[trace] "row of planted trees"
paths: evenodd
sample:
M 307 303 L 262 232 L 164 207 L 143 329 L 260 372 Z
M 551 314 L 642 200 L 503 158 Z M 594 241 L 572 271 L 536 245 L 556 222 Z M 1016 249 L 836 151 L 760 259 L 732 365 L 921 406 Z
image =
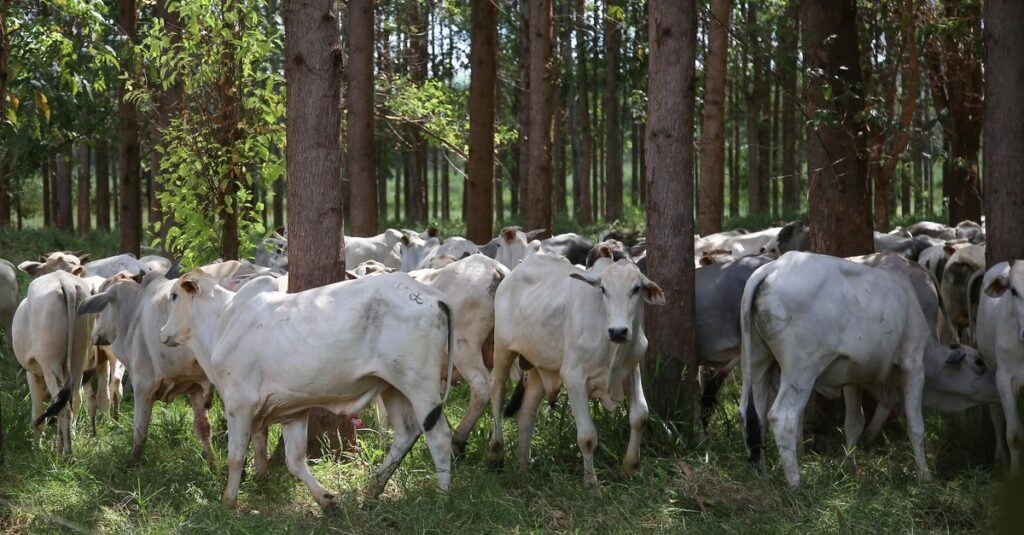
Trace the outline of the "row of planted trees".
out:
M 530 210 L 569 214 L 582 226 L 622 218 L 625 207 L 644 203 L 648 60 L 647 3 L 618 0 L 497 1 L 460 3 L 384 0 L 340 8 L 342 89 L 342 191 L 356 234 L 374 234 L 383 220 L 417 223 L 454 218 L 470 222 L 468 232 L 478 240 L 493 232 L 494 221 L 513 220 L 550 227 L 553 215 L 528 218 Z M 248 237 L 284 223 L 283 61 L 281 5 L 275 0 L 219 0 L 152 2 L 78 0 L 74 2 L 3 3 L 4 142 L 0 162 L 0 226 L 35 217 L 64 230 L 88 231 L 93 223 L 104 231 L 124 217 L 125 246 L 141 241 L 144 226 L 165 245 L 210 244 L 179 251 L 197 258 L 232 257 L 252 246 Z M 889 0 L 855 9 L 856 50 L 861 73 L 875 227 L 887 228 L 893 213 L 928 215 L 947 210 L 954 221 L 980 216 L 979 159 L 983 84 L 980 59 L 981 1 Z M 804 94 L 816 74 L 802 68 L 800 12 L 799 0 L 698 2 L 696 115 L 699 232 L 721 231 L 725 219 L 754 214 L 758 222 L 795 217 L 805 209 L 808 167 L 807 128 L 822 119 L 807 113 Z M 537 178 L 542 198 L 529 196 L 530 184 Z M 530 67 L 536 55 L 547 58 L 539 71 Z M 534 111 L 545 117 L 531 123 Z

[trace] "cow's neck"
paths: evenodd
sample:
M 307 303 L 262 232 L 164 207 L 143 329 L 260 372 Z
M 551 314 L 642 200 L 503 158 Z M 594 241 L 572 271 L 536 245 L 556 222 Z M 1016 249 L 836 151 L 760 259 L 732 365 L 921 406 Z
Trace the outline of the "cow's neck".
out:
M 208 298 L 193 306 L 191 324 L 190 348 L 206 370 L 212 358 L 212 351 L 220 335 L 222 324 L 225 320 L 225 311 L 231 303 L 235 294 L 215 284 Z
M 111 347 L 115 354 L 121 359 L 129 359 L 133 357 L 132 342 L 142 327 L 139 319 L 140 313 L 139 305 L 142 292 L 141 288 L 124 285 L 118 292 L 115 303 L 110 304 L 116 306 L 117 323 L 119 331 Z

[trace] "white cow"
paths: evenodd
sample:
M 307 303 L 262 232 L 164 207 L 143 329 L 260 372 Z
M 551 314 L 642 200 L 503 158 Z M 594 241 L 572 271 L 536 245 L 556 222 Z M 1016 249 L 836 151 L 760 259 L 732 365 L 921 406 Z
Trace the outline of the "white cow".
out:
M 76 317 L 76 307 L 90 295 L 90 289 L 80 277 L 59 270 L 38 277 L 30 283 L 27 294 L 15 313 L 13 324 L 13 341 L 15 356 L 26 372 L 31 398 L 35 440 L 38 446 L 42 423 L 47 417 L 58 416 L 61 452 L 66 455 L 71 453 L 71 424 L 80 402 L 79 390 L 90 353 L 88 339 L 92 323 L 89 319 Z M 44 395 L 48 391 L 54 401 L 44 414 Z
M 410 274 L 418 281 L 441 292 L 453 311 L 453 325 L 454 345 L 451 356 L 454 368 L 469 384 L 471 398 L 463 418 L 453 434 L 453 450 L 456 455 L 463 453 L 470 433 L 490 401 L 489 373 L 484 350 L 494 330 L 494 307 L 495 293 L 504 278 L 508 276 L 509 270 L 498 262 L 481 254 L 476 254 L 439 269 L 420 270 Z M 491 353 L 488 346 L 486 353 Z
M 725 240 L 720 247 L 714 247 L 711 249 L 722 249 L 730 252 L 734 257 L 739 258 L 744 256 L 760 254 L 772 241 L 776 239 L 783 227 L 773 227 L 764 230 L 733 236 Z
M 399 248 L 400 241 L 403 235 L 400 231 L 393 229 L 387 229 L 384 233 L 371 237 L 356 237 L 344 236 L 345 266 L 355 266 L 368 260 L 375 260 L 384 264 L 388 267 L 398 268 L 401 264 L 401 260 Z
M 536 235 L 543 233 L 543 229 L 538 230 L 524 231 L 518 226 L 503 227 L 496 239 L 495 237 L 496 250 L 494 258 L 510 270 L 514 270 L 522 260 L 541 251 L 541 242 L 534 239 Z
M 79 256 L 73 253 L 61 252 L 54 252 L 47 255 L 41 255 L 39 262 L 31 261 L 24 261 L 18 265 L 18 269 L 28 274 L 33 277 L 36 277 L 57 271 L 65 271 L 77 275 L 84 275 L 85 271 L 81 265 L 89 259 L 88 255 Z
M 19 294 L 17 278 L 14 265 L 6 260 L 0 258 L 0 328 L 4 333 L 6 344 L 6 353 L 9 358 L 14 358 L 12 338 L 12 326 L 14 314 L 18 306 Z
M 800 480 L 797 453 L 802 433 L 803 413 L 811 393 L 816 390 L 829 397 L 838 397 L 844 386 L 858 386 L 866 389 L 878 399 L 884 399 L 890 380 L 901 386 L 908 431 L 921 481 L 931 479 L 924 453 L 924 427 L 921 406 L 925 375 L 925 351 L 950 351 L 936 342 L 910 285 L 902 274 L 865 266 L 844 259 L 793 251 L 755 271 L 747 282 L 741 302 L 741 359 L 743 386 L 740 409 L 751 460 L 764 472 L 762 449 L 764 416 L 771 425 L 788 483 L 795 488 Z M 858 438 L 864 425 L 863 413 L 847 414 L 846 428 L 848 440 Z M 774 390 L 772 382 L 775 371 L 781 372 L 778 394 L 768 410 Z
M 306 463 L 307 413 L 316 406 L 352 416 L 377 395 L 383 398 L 396 438 L 369 490 L 370 495 L 377 496 L 420 434 L 425 432 L 442 493 L 450 485 L 451 433 L 443 408 L 441 375 L 451 314 L 440 293 L 399 272 L 340 283 L 293 294 L 280 293 L 275 279 L 260 276 L 235 293 L 217 285 L 214 278 L 198 270 L 180 278 L 171 291 L 171 313 L 160 334 L 166 345 L 187 344 L 222 397 L 228 428 L 228 483 L 222 499 L 227 506 L 235 506 L 251 433 L 274 423 L 282 423 L 288 469 L 309 487 L 317 503 L 326 508 L 333 506 L 333 497 L 311 474 Z
M 441 244 L 436 236 L 424 239 L 417 236 L 402 236 L 400 248 L 401 264 L 400 271 L 409 272 L 421 269 L 432 268 L 436 265 L 435 259 L 444 259 L 443 264 L 439 268 L 452 262 L 447 259 L 458 260 L 480 252 L 479 248 L 467 239 L 456 236 L 449 237 Z
M 643 302 L 660 306 L 666 301 L 659 286 L 642 275 L 634 264 L 624 259 L 613 263 L 601 258 L 595 265 L 600 273 L 578 269 L 562 258 L 538 255 L 526 259 L 498 288 L 495 297 L 494 367 L 491 378 L 492 409 L 494 426 L 489 453 L 491 464 L 501 464 L 505 458 L 501 416 L 506 381 L 516 353 L 532 366 L 528 373 L 519 416 L 518 466 L 524 471 L 529 465 L 531 440 L 539 404 L 545 393 L 552 401 L 564 383 L 576 424 L 578 444 L 583 455 L 585 481 L 597 493 L 599 488 L 593 464 L 597 433 L 589 412 L 589 399 L 598 398 L 609 411 L 627 398 L 629 403 L 630 439 L 623 463 L 624 470 L 630 474 L 638 467 L 640 442 L 648 411 L 642 388 L 639 365 L 647 350 L 647 340 L 643 330 Z
M 78 309 L 79 314 L 100 314 L 92 335 L 92 342 L 97 345 L 110 345 L 116 354 L 120 355 L 129 372 L 134 396 L 134 425 L 132 454 L 128 466 L 137 465 L 141 460 L 143 449 L 147 440 L 153 406 L 156 401 L 171 402 L 180 395 L 189 395 L 194 415 L 194 431 L 203 447 L 204 457 L 212 468 L 214 460 L 207 412 L 212 399 L 213 388 L 196 358 L 185 346 L 170 348 L 160 343 L 160 330 L 167 320 L 170 306 L 170 294 L 175 280 L 168 280 L 163 273 L 154 272 L 144 278 L 134 278 L 120 274 L 107 280 L 98 293 L 85 301 Z M 201 267 L 219 283 L 229 281 L 242 266 L 237 260 Z M 262 441 L 257 439 L 256 468 L 260 473 L 266 470 L 265 436 Z
M 1014 260 L 997 264 L 985 272 L 981 283 L 982 293 L 979 300 L 975 330 L 978 348 L 988 365 L 996 369 L 996 383 L 1006 420 L 1006 436 L 1010 452 L 1012 470 L 1017 471 L 1020 465 L 1020 452 L 1024 445 L 1024 435 L 1017 403 L 1020 388 L 1024 381 L 1024 261 Z

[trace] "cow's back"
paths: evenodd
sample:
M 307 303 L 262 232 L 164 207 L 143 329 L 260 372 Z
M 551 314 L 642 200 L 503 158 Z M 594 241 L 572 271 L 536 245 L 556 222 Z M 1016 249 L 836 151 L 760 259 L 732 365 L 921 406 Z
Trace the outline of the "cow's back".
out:
M 757 268 L 771 261 L 769 257 L 759 255 L 743 257 L 727 263 L 704 266 L 695 271 L 695 328 L 697 357 L 699 361 L 722 363 L 722 358 L 728 360 L 738 356 L 740 341 L 740 303 L 746 282 Z

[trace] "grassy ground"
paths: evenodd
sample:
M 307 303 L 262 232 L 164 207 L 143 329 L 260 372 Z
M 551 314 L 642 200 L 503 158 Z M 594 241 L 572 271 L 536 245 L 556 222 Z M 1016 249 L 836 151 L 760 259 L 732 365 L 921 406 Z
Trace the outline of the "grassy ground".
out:
M 73 457 L 63 460 L 55 450 L 55 429 L 47 429 L 41 450 L 31 448 L 28 394 L 23 371 L 9 358 L 0 359 L 0 405 L 6 430 L 6 461 L 0 468 L 0 533 L 43 533 L 67 531 L 229 533 L 283 532 L 604 533 L 664 532 L 727 533 L 858 532 L 994 533 L 1002 475 L 990 466 L 991 453 L 981 414 L 971 414 L 963 421 L 930 414 L 927 448 L 937 482 L 916 484 L 911 453 L 903 433 L 894 428 L 881 443 L 858 452 L 859 474 L 850 477 L 842 472 L 841 436 L 833 431 L 818 449 L 809 442 L 802 459 L 804 487 L 794 492 L 786 489 L 774 450 L 769 453 L 769 478 L 758 478 L 745 461 L 737 415 L 738 387 L 727 384 L 706 441 L 681 446 L 656 420 L 650 423 L 639 474 L 629 479 L 620 475 L 619 466 L 629 435 L 624 409 L 609 414 L 594 405 L 600 439 L 596 461 L 604 497 L 593 498 L 582 483 L 582 468 L 571 417 L 564 399 L 555 408 L 542 407 L 534 444 L 534 466 L 522 475 L 514 464 L 515 422 L 505 422 L 508 462 L 505 471 L 488 470 L 485 455 L 491 420 L 485 416 L 471 436 L 467 456 L 456 463 L 451 493 L 446 498 L 436 493 L 433 466 L 422 442 L 414 448 L 378 502 L 364 502 L 360 491 L 385 453 L 390 437 L 370 430 L 361 431 L 359 452 L 346 462 L 322 461 L 315 465 L 314 474 L 339 497 L 340 512 L 324 517 L 303 485 L 277 465 L 266 479 L 250 477 L 243 482 L 238 510 L 226 510 L 219 502 L 227 471 L 223 461 L 212 474 L 200 457 L 201 448 L 191 432 L 191 413 L 185 400 L 156 407 L 142 466 L 126 470 L 131 447 L 131 393 L 126 393 L 120 421 L 102 417 L 97 437 L 90 437 L 84 417 L 77 424 Z M 0 256 L 17 262 L 51 249 L 87 249 L 97 256 L 113 252 L 117 241 L 103 234 L 75 240 L 46 231 L 0 234 Z M 458 387 L 446 411 L 451 422 L 459 421 L 467 399 L 465 387 Z M 223 420 L 214 406 L 215 445 L 222 458 L 227 447 Z

